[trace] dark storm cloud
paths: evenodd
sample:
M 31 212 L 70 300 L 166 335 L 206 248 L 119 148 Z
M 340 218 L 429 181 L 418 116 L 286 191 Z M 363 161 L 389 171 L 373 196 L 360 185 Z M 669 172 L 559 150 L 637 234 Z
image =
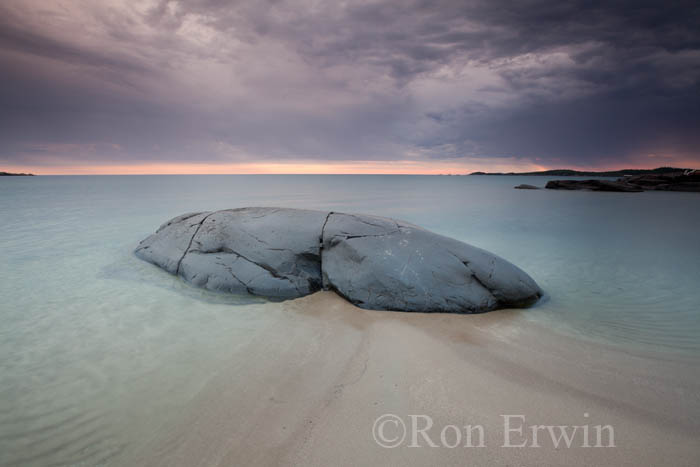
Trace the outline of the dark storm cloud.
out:
M 56 158 L 121 161 L 223 161 L 302 158 L 374 160 L 512 156 L 551 165 L 605 165 L 631 163 L 650 152 L 700 162 L 700 9 L 695 2 L 500 1 L 296 2 L 160 1 L 139 9 L 127 2 L 82 3 L 78 0 L 55 6 L 18 0 L 0 7 L 0 66 L 4 80 L 0 93 L 0 162 L 19 163 L 26 161 L 53 163 Z

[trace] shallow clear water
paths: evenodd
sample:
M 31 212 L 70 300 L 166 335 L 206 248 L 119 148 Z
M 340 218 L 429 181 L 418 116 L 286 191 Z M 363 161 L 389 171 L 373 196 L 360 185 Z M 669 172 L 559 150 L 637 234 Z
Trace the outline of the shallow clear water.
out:
M 134 246 L 164 221 L 185 212 L 251 206 L 281 206 L 367 213 L 397 217 L 497 253 L 529 272 L 550 297 L 518 318 L 543 322 L 555 330 L 629 349 L 663 354 L 668 358 L 684 354 L 700 355 L 700 215 L 700 193 L 607 193 L 515 190 L 511 187 L 524 182 L 544 186 L 545 177 L 352 176 L 146 176 L 54 177 L 0 178 L 0 465 L 97 464 L 114 459 L 131 437 L 155 431 L 166 413 L 197 390 L 202 381 L 233 348 L 246 342 L 249 329 L 263 327 L 274 311 L 260 306 L 238 306 L 242 299 L 200 291 L 132 256 Z

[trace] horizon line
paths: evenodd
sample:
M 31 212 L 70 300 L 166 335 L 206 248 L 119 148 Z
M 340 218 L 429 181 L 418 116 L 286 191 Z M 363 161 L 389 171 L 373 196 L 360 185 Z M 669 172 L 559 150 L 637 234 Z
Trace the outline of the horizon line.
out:
M 607 169 L 573 168 L 547 168 L 539 167 L 534 170 L 496 170 L 492 171 L 480 170 L 472 170 L 468 172 L 458 171 L 452 172 L 448 171 L 440 172 L 324 172 L 210 172 L 203 173 L 193 172 L 188 173 L 158 172 L 145 172 L 135 173 L 129 172 L 107 173 L 87 173 L 78 171 L 73 173 L 39 173 L 29 170 L 13 171 L 2 169 L 0 172 L 29 176 L 133 176 L 194 175 L 403 175 L 426 176 L 468 176 L 474 174 L 505 174 L 513 175 L 562 170 L 580 172 L 620 172 L 628 170 L 655 170 L 663 168 L 672 168 L 682 170 L 700 170 L 687 167 L 677 167 L 666 165 L 667 166 L 643 167 L 630 167 Z

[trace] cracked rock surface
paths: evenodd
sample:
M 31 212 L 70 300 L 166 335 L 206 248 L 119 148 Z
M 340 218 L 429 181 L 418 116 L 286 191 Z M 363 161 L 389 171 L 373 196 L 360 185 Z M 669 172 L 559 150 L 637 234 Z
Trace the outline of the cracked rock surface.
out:
M 138 245 L 136 255 L 195 285 L 216 291 L 244 293 L 276 299 L 296 298 L 324 289 L 334 290 L 359 307 L 370 309 L 427 312 L 448 312 L 467 313 L 488 311 L 499 308 L 528 306 L 540 298 L 543 292 L 525 272 L 499 257 L 478 248 L 401 221 L 373 216 L 280 208 L 243 208 L 237 209 L 187 214 L 171 219 Z

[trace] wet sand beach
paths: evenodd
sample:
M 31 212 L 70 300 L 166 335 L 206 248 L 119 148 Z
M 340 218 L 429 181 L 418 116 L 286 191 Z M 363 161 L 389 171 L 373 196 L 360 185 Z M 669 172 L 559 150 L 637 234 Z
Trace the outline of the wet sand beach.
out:
M 697 439 L 700 432 L 700 371 L 695 358 L 668 360 L 650 355 L 630 353 L 556 334 L 520 316 L 528 311 L 507 310 L 479 315 L 418 314 L 368 311 L 356 308 L 328 291 L 293 301 L 260 305 L 277 316 L 255 331 L 248 344 L 235 350 L 227 361 L 184 406 L 174 411 L 159 431 L 122 457 L 120 465 L 194 466 L 241 465 L 697 465 L 700 455 Z M 563 442 L 556 447 L 546 427 L 538 432 L 534 447 L 531 425 L 580 427 L 568 449 Z M 402 434 L 398 423 L 384 424 L 384 440 L 377 438 L 376 419 L 388 414 L 399 417 L 406 427 L 406 438 L 391 449 L 378 443 L 394 444 Z M 483 427 L 483 440 L 475 429 L 470 448 L 464 429 L 459 436 L 452 427 L 440 434 L 445 425 Z M 589 445 L 596 446 L 595 427 L 610 425 L 615 434 L 602 430 L 600 447 L 584 447 L 583 425 L 589 425 Z M 417 446 L 412 447 L 412 427 L 425 428 L 429 417 L 433 427 L 416 435 Z

